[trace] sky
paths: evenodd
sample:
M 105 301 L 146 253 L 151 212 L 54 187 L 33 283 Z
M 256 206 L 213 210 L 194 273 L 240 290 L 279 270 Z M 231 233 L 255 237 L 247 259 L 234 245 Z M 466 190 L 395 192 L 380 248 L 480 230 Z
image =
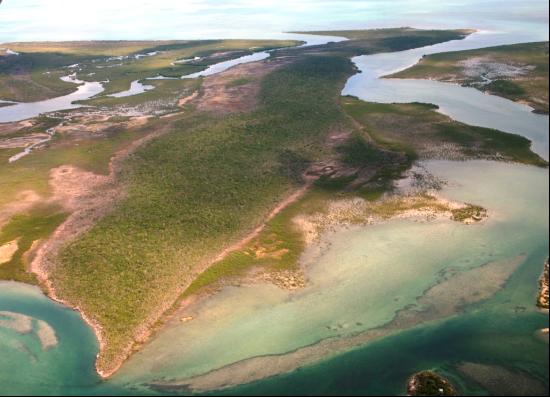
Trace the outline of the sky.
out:
M 92 1 L 76 0 L 3 0 L 0 6 L 0 42 L 21 41 L 104 39 L 190 39 L 213 38 L 258 38 L 277 37 L 281 32 L 295 30 L 412 26 L 417 27 L 470 27 L 495 28 L 490 21 L 499 20 L 501 26 L 507 26 L 521 31 L 526 23 L 540 25 L 539 30 L 548 31 L 548 0 L 328 0 L 96 0 Z

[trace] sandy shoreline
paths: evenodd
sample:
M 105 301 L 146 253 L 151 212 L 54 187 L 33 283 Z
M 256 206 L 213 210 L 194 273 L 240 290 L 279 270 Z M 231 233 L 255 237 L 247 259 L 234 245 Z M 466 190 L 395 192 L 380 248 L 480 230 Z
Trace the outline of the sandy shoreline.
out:
M 29 270 L 36 275 L 43 290 L 50 299 L 77 312 L 92 329 L 99 343 L 99 351 L 95 359 L 100 357 L 101 353 L 105 348 L 107 342 L 101 325 L 77 305 L 63 299 L 59 295 L 49 275 L 55 263 L 57 256 L 62 248 L 88 230 L 98 221 L 112 210 L 116 202 L 123 198 L 126 193 L 124 187 L 117 186 L 117 175 L 121 167 L 122 162 L 139 147 L 144 144 L 168 131 L 168 129 L 162 129 L 148 134 L 131 143 L 128 147 L 121 150 L 114 155 L 109 164 L 109 174 L 105 176 L 92 173 L 70 166 L 62 166 L 51 170 L 50 177 L 53 193 L 48 202 L 58 203 L 70 213 L 69 217 L 59 226 L 50 238 L 33 248 Z M 119 368 L 123 361 L 112 371 L 105 371 L 100 368 L 96 359 L 95 369 L 102 378 L 106 378 L 113 374 Z

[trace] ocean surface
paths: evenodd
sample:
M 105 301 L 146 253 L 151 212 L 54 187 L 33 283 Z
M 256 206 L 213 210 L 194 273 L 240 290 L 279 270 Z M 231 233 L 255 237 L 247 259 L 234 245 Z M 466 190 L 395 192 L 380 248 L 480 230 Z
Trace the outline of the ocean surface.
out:
M 535 309 L 536 284 L 548 251 L 548 169 L 481 161 L 460 162 L 432 161 L 422 165 L 432 173 L 448 182 L 441 194 L 446 198 L 479 204 L 489 209 L 489 221 L 470 227 L 445 220 L 426 222 L 399 219 L 381 225 L 353 228 L 325 236 L 328 248 L 320 254 L 304 252 L 310 282 L 304 290 L 291 294 L 268 285 L 229 288 L 201 304 L 192 322 L 167 327 L 108 382 L 102 382 L 92 368 L 98 347 L 94 335 L 76 313 L 47 299 L 37 288 L 0 281 L 0 394 L 159 394 L 148 385 L 164 381 L 182 381 L 232 364 L 238 376 L 241 362 L 261 356 L 266 367 L 273 366 L 291 352 L 333 337 L 345 341 L 357 334 L 387 324 L 400 311 L 414 303 L 428 289 L 442 282 L 442 274 L 471 271 L 485 264 L 522 257 L 520 265 L 502 289 L 488 300 L 462 308 L 443 318 L 398 331 L 348 351 L 325 351 L 320 362 L 271 378 L 224 390 L 223 394 L 309 394 L 390 395 L 405 394 L 406 379 L 417 370 L 434 369 L 448 376 L 466 394 L 497 394 L 512 390 L 508 382 L 522 385 L 525 392 L 548 394 L 548 344 L 536 335 L 539 328 L 548 327 L 548 315 Z M 395 26 L 477 28 L 486 33 L 478 44 L 488 45 L 548 39 L 548 1 L 278 1 L 254 2 L 247 0 L 223 1 L 100 1 L 75 6 L 76 1 L 5 0 L 0 7 L 0 41 L 97 39 L 276 38 L 285 36 L 280 32 L 296 30 L 389 27 Z M 379 101 L 402 100 L 401 95 L 425 89 L 421 95 L 451 102 L 444 85 L 433 89 L 423 81 L 414 89 L 404 85 L 388 90 L 372 70 L 374 62 L 364 59 L 355 61 L 367 73 L 351 79 L 346 88 L 368 91 L 369 84 L 379 85 Z M 422 55 L 421 49 L 413 54 L 394 54 L 379 64 L 381 72 L 388 72 L 391 61 L 397 70 Z M 477 122 L 497 127 L 498 113 L 479 112 Z M 478 371 L 475 379 L 460 369 L 471 364 L 485 366 L 489 371 Z M 489 110 L 495 98 L 484 95 L 475 98 Z M 548 147 L 548 134 L 536 137 L 542 154 Z M 55 330 L 44 343 L 43 323 Z M 460 92 L 457 108 L 470 97 Z M 459 294 L 460 289 L 449 289 L 449 294 Z M 495 387 L 493 376 L 501 376 Z
M 474 28 L 502 32 L 513 32 L 516 40 L 524 41 L 536 36 L 542 39 L 548 36 L 548 2 L 544 0 L 391 0 L 266 0 L 262 1 L 246 0 L 164 0 L 160 1 L 144 0 L 97 0 L 93 2 L 81 0 L 4 0 L 0 6 L 0 42 L 50 40 L 135 39 L 195 39 L 218 38 L 272 38 L 281 36 L 281 32 L 311 30 L 327 30 L 411 26 L 422 28 Z

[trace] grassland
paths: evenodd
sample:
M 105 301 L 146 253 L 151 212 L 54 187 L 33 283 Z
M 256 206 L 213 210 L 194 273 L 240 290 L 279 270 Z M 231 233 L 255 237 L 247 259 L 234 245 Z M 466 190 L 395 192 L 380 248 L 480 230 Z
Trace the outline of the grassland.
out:
M 78 103 L 88 106 L 94 106 L 114 108 L 119 107 L 131 107 L 146 110 L 157 109 L 165 111 L 174 110 L 177 108 L 177 103 L 180 98 L 184 97 L 193 92 L 199 90 L 201 83 L 198 79 L 179 79 L 175 80 L 147 80 L 146 84 L 155 88 L 141 94 L 118 98 L 101 95 Z
M 29 271 L 28 266 L 31 259 L 30 252 L 34 245 L 49 238 L 54 231 L 72 211 L 65 206 L 64 198 L 55 196 L 51 180 L 51 172 L 67 164 L 98 175 L 108 175 L 111 157 L 117 152 L 127 147 L 134 141 L 143 137 L 152 131 L 153 123 L 145 128 L 139 127 L 102 134 L 74 137 L 69 134 L 58 134 L 43 148 L 13 163 L 8 163 L 8 158 L 21 151 L 21 148 L 0 150 L 0 211 L 0 246 L 14 240 L 18 240 L 18 250 L 9 262 L 0 266 L 0 279 L 20 281 L 36 285 L 39 281 Z M 49 125 L 59 123 L 59 120 L 45 118 L 27 130 L 16 132 L 14 136 L 31 131 L 41 131 Z M 3 138 L 10 135 L 0 135 Z
M 527 103 L 539 113 L 548 113 L 549 71 L 549 61 L 548 42 L 538 42 L 485 48 L 476 50 L 453 52 L 429 55 L 425 57 L 415 66 L 391 76 L 395 78 L 428 78 L 443 81 L 454 82 L 475 87 L 481 90 L 516 101 Z
M 103 95 L 114 93 L 128 89 L 132 81 L 160 75 L 177 77 L 202 70 L 213 63 L 263 50 L 298 45 L 297 41 L 249 40 L 210 40 L 206 41 L 140 41 L 132 42 L 110 41 L 49 43 L 9 43 L 5 46 L 16 51 L 20 55 L 0 56 L 0 99 L 14 101 L 31 102 L 68 94 L 74 90 L 74 84 L 58 80 L 61 76 L 76 72 L 79 78 L 86 81 L 107 81 Z M 202 60 L 183 64 L 174 63 L 176 60 L 198 57 Z
M 409 104 L 389 105 L 364 102 L 347 96 L 342 100 L 343 110 L 361 126 L 349 139 L 336 149 L 339 159 L 348 166 L 382 165 L 366 184 L 358 186 L 358 190 L 345 192 L 346 188 L 357 179 L 357 174 L 341 179 L 327 181 L 321 177 L 316 184 L 316 188 L 301 200 L 270 221 L 260 235 L 244 248 L 234 252 L 202 273 L 185 292 L 186 297 L 201 291 L 210 291 L 219 287 L 229 280 L 243 276 L 251 268 L 280 272 L 295 272 L 299 270 L 298 261 L 304 246 L 304 237 L 292 220 L 298 215 L 326 212 L 328 203 L 336 197 L 358 197 L 373 201 L 390 190 L 393 182 L 418 158 L 427 159 L 470 159 L 487 158 L 505 161 L 511 161 L 547 167 L 546 162 L 529 150 L 530 142 L 524 138 L 494 130 L 474 127 L 459 123 L 436 112 L 437 107 L 427 104 Z M 451 218 L 459 223 L 473 219 L 478 221 L 486 216 L 486 209 L 476 205 L 467 205 L 461 208 L 451 209 L 429 196 L 412 202 L 399 199 L 382 201 L 368 206 L 367 212 L 359 217 L 362 223 L 367 215 L 388 218 L 409 210 L 432 209 L 436 211 L 451 212 Z M 403 154 L 405 161 L 384 163 L 384 157 L 388 152 Z M 455 147 L 449 152 L 449 146 Z
M 56 206 L 52 206 L 38 205 L 27 213 L 15 215 L 8 224 L 3 227 L 0 232 L 0 246 L 13 241 L 17 241 L 17 250 L 8 262 L 0 264 L 0 279 L 5 280 L 11 280 L 33 284 L 37 283 L 35 276 L 27 270 L 29 259 L 27 254 L 32 247 L 34 242 L 46 238 L 62 223 L 66 216 L 62 209 Z
M 147 130 L 135 130 L 131 131 L 124 131 L 110 136 L 92 137 L 85 139 L 79 139 L 77 143 L 67 137 L 61 136 L 56 136 L 47 149 L 37 151 L 14 163 L 8 164 L 8 158 L 22 149 L 0 150 L 0 189 L 2 193 L 0 197 L 0 209 L 11 202 L 16 201 L 19 193 L 25 191 L 33 191 L 47 199 L 51 193 L 51 187 L 49 183 L 49 174 L 51 170 L 62 165 L 73 165 L 82 169 L 101 174 L 107 174 L 109 170 L 109 162 L 114 153 L 145 134 Z

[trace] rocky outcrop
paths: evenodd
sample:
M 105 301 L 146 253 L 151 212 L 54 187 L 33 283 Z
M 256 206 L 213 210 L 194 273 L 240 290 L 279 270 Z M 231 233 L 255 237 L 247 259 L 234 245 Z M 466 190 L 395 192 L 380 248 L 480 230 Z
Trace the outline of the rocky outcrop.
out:
M 456 390 L 452 384 L 448 380 L 437 374 L 431 371 L 422 371 L 412 376 L 409 380 L 407 386 L 407 394 L 410 396 L 456 396 L 457 394 Z
M 549 309 L 549 261 L 548 258 L 544 266 L 544 270 L 542 275 L 539 281 L 539 294 L 537 302 L 537 306 L 544 309 Z

